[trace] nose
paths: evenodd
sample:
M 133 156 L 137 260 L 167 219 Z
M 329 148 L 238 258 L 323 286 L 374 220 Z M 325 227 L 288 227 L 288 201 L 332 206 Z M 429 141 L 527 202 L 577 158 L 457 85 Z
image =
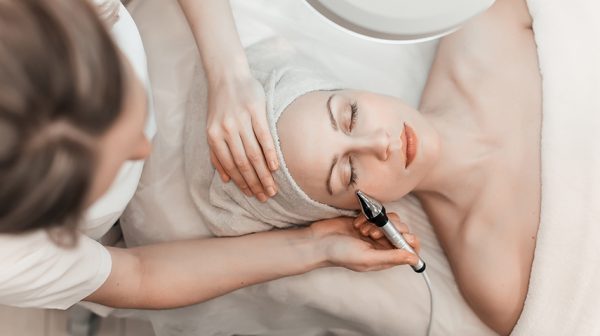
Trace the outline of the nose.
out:
M 356 137 L 351 149 L 352 152 L 359 154 L 373 155 L 379 159 L 379 160 L 386 161 L 389 155 L 390 143 L 390 136 L 388 132 L 382 129 L 374 131 L 368 134 L 364 134 Z

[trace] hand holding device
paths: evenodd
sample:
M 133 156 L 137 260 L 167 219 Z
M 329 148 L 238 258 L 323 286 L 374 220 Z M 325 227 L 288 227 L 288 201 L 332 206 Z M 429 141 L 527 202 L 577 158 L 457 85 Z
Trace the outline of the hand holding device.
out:
M 381 228 L 388 239 L 396 248 L 406 250 L 416 255 L 416 253 L 406 241 L 402 235 L 390 221 L 386 213 L 385 207 L 378 201 L 358 190 L 356 194 L 360 204 L 363 213 L 369 222 L 370 222 Z M 415 272 L 420 273 L 424 271 L 426 267 L 426 265 L 423 260 L 419 258 L 419 262 L 415 265 L 411 265 L 411 266 Z

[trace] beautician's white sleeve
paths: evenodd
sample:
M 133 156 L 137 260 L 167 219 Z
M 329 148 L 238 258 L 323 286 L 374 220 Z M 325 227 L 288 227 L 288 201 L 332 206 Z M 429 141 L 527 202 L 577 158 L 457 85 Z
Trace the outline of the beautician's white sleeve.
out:
M 38 231 L 24 235 L 0 235 L 0 304 L 21 307 L 28 307 L 62 309 L 66 309 L 77 303 L 97 290 L 106 280 L 110 273 L 112 264 L 110 255 L 107 249 L 99 243 L 84 235 L 80 235 L 78 245 L 71 249 L 62 248 L 53 243 L 44 231 Z
M 79 243 L 74 249 L 65 249 L 54 244 L 42 230 L 22 235 L 0 235 L 0 305 L 27 307 L 65 309 L 77 303 L 97 290 L 107 279 L 111 271 L 112 263 L 108 250 L 95 240 L 101 238 L 119 218 L 136 190 L 142 172 L 143 162 L 125 162 L 121 168 L 116 179 L 105 195 L 98 200 L 87 210 L 84 221 L 78 229 L 83 233 L 79 237 Z M 147 136 L 151 141 L 156 131 L 155 120 L 145 53 L 139 33 L 131 16 L 118 0 L 93 0 L 99 6 L 101 14 L 106 13 L 113 15 L 116 20 L 110 30 L 117 44 L 129 59 L 136 73 L 147 87 L 149 100 L 149 114 L 145 130 Z M 105 315 L 107 311 L 96 311 Z

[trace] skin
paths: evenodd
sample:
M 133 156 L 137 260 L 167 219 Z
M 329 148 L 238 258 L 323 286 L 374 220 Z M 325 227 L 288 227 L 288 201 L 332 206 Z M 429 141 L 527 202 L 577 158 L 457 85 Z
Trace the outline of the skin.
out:
M 437 133 L 430 123 L 417 111 L 396 98 L 362 91 L 348 90 L 320 91 L 310 93 L 300 97 L 290 104 L 278 121 L 278 129 L 283 153 L 294 153 L 294 155 L 285 155 L 286 161 L 292 175 L 302 189 L 315 200 L 341 208 L 358 209 L 358 204 L 354 192 L 358 188 L 384 202 L 397 200 L 413 190 L 435 164 L 439 153 L 439 141 Z M 405 168 L 406 156 L 406 145 L 403 140 L 404 125 L 410 126 L 418 136 L 417 154 L 409 166 Z M 356 118 L 352 123 L 352 104 L 356 104 Z M 352 167 L 357 178 L 356 183 L 351 183 Z M 398 181 L 394 188 L 389 188 L 389 181 Z M 366 172 L 378 172 L 373 175 Z M 308 166 L 312 169 L 302 169 Z
M 270 172 L 279 168 L 278 160 L 266 118 L 265 94 L 261 84 L 252 77 L 246 56 L 234 23 L 229 1 L 217 0 L 178 0 L 185 14 L 195 39 L 207 77 L 208 91 L 207 139 L 211 150 L 211 161 L 225 183 L 231 180 L 248 196 L 256 196 L 262 203 L 277 193 L 277 187 Z
M 151 145 L 144 133 L 144 128 L 147 115 L 147 105 L 148 99 L 145 88 L 136 77 L 129 62 L 122 56 L 123 63 L 125 67 L 126 88 L 128 95 L 124 100 L 123 109 L 124 113 L 120 113 L 115 125 L 102 135 L 97 143 L 98 166 L 96 175 L 93 180 L 87 203 L 89 205 L 107 191 L 125 160 L 141 160 L 147 157 L 151 151 Z
M 304 273 L 321 267 L 344 267 L 357 271 L 371 271 L 384 269 L 403 264 L 415 264 L 417 260 L 415 255 L 392 248 L 386 239 L 365 237 L 356 229 L 363 219 L 337 218 L 313 223 L 310 227 L 286 230 L 275 230 L 231 238 L 213 238 L 164 243 L 128 249 L 108 247 L 112 262 L 111 272 L 107 280 L 84 300 L 118 308 L 162 309 L 180 307 L 205 301 L 240 288 L 266 281 Z M 123 107 L 115 124 L 96 141 L 98 161 L 87 203 L 91 204 L 110 187 L 119 169 L 125 161 L 143 159 L 150 153 L 151 147 L 143 132 L 147 113 L 147 98 L 145 88 L 137 78 L 127 60 L 123 57 L 127 84 Z M 393 215 L 393 219 L 409 243 L 418 251 L 419 243 L 416 237 L 408 233 L 408 228 Z
M 418 197 L 447 256 L 459 287 L 466 300 L 483 322 L 500 334 L 509 334 L 520 316 L 527 291 L 539 221 L 540 205 L 540 163 L 541 79 L 529 13 L 524 0 L 498 0 L 491 9 L 469 22 L 460 30 L 442 39 L 424 91 L 418 112 L 394 98 L 359 91 L 315 92 L 302 96 L 288 107 L 278 122 L 282 150 L 291 174 L 308 195 L 319 201 L 339 207 L 356 208 L 350 196 L 354 190 L 360 189 L 383 201 L 396 200 L 411 191 Z M 405 169 L 398 132 L 404 121 L 413 127 L 419 140 L 416 157 L 409 168 Z M 334 106 L 334 115 L 339 116 L 339 131 L 332 130 L 324 102 L 333 93 L 342 97 Z M 331 161 L 335 155 L 341 156 L 341 166 L 335 169 L 332 178 L 334 195 L 328 195 L 325 183 Z M 349 102 L 355 102 L 359 109 L 354 129 L 348 129 Z M 351 157 L 357 179 L 356 185 L 347 187 L 350 166 L 346 157 Z M 374 230 L 358 226 L 362 233 L 373 236 Z

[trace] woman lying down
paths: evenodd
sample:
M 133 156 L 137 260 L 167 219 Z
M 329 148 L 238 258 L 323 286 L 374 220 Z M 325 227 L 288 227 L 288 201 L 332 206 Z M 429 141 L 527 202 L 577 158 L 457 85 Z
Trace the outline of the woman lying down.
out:
M 483 322 L 500 334 L 509 334 L 520 315 L 527 291 L 539 220 L 540 204 L 540 152 L 541 82 L 529 13 L 524 0 L 499 0 L 491 9 L 441 41 L 418 110 L 396 98 L 347 88 L 279 40 L 265 41 L 246 50 L 255 76 L 263 85 L 266 93 L 268 119 L 282 166 L 274 175 L 280 192 L 265 203 L 246 196 L 231 183 L 224 183 L 211 167 L 204 133 L 205 116 L 197 111 L 206 108 L 205 92 L 198 86 L 193 93 L 185 127 L 184 149 L 186 178 L 195 206 L 212 232 L 217 235 L 234 235 L 304 224 L 320 219 L 356 214 L 355 191 L 359 189 L 384 202 L 396 201 L 411 192 L 418 197 L 447 256 L 460 291 L 472 309 Z M 377 237 L 382 234 L 366 224 L 361 229 L 363 234 Z

